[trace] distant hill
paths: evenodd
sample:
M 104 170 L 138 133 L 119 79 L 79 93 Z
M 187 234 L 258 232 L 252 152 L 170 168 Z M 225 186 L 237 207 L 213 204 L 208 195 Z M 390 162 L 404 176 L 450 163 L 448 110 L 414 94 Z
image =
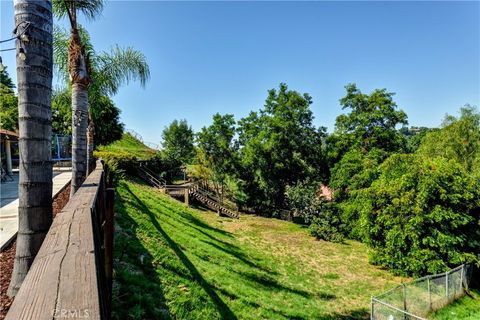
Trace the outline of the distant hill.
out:
M 141 141 L 133 136 L 132 134 L 128 133 L 124 133 L 121 139 L 107 146 L 102 146 L 98 148 L 98 151 L 119 152 L 125 152 L 135 156 L 139 160 L 147 160 L 151 158 L 155 155 L 157 151 L 147 146 Z

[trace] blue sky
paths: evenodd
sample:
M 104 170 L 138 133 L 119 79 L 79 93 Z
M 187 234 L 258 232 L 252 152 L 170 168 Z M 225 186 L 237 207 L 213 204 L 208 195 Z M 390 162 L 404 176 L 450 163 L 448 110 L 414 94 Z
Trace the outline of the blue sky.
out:
M 197 130 L 210 123 L 213 113 L 233 113 L 237 119 L 262 107 L 268 90 L 285 81 L 291 89 L 310 93 L 314 102 L 312 106 L 317 125 L 324 125 L 332 132 L 336 116 L 342 112 L 338 100 L 344 95 L 344 85 L 354 81 L 362 91 L 367 93 L 376 88 L 385 88 L 396 93 L 395 102 L 409 115 L 409 125 L 438 126 L 446 113 L 454 114 L 466 103 L 480 106 L 480 2 L 225 2 L 109 1 L 100 18 L 86 24 L 97 50 L 105 50 L 115 44 L 134 47 L 146 54 L 151 70 L 151 79 L 144 90 L 136 83 L 123 88 L 113 99 L 122 111 L 122 120 L 127 127 L 140 133 L 146 141 L 159 143 L 162 129 L 174 119 L 185 119 Z M 1 39 L 8 38 L 13 27 L 13 2 L 1 0 Z M 14 77 L 14 54 L 4 52 L 1 57 Z

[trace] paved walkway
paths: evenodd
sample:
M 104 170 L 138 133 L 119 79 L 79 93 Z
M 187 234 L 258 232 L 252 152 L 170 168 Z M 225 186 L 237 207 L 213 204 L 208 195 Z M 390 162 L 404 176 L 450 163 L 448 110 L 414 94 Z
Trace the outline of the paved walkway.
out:
M 14 181 L 2 183 L 0 187 L 1 191 L 0 196 L 0 252 L 14 238 L 18 230 L 18 206 L 19 202 L 18 197 L 18 173 L 13 174 Z M 55 170 L 53 173 L 53 196 L 60 192 L 63 188 L 71 179 L 72 174 L 69 167 L 66 171 L 65 169 L 59 171 Z

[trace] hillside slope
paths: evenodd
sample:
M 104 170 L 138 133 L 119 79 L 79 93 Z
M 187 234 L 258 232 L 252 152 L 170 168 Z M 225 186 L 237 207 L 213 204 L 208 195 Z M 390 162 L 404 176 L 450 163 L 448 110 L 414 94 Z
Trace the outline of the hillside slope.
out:
M 154 189 L 137 182 L 122 180 L 117 188 L 115 254 L 114 319 L 170 319 L 355 319 L 368 318 L 370 297 L 398 284 L 402 280 L 369 264 L 366 247 L 361 243 L 349 241 L 345 244 L 336 244 L 314 240 L 302 226 L 283 221 L 252 216 L 242 216 L 239 220 L 219 217 L 214 212 L 191 209 Z
M 100 146 L 97 150 L 101 152 L 105 151 L 112 152 L 125 152 L 135 156 L 139 160 L 147 160 L 151 158 L 155 155 L 157 151 L 148 147 L 139 140 L 133 136 L 129 133 L 124 133 L 121 139 L 107 146 Z

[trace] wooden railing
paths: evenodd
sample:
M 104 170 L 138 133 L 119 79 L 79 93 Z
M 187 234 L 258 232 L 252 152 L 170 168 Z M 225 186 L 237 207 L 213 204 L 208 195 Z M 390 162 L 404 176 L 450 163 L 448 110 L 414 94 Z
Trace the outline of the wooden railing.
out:
M 56 217 L 7 315 L 6 320 L 72 318 L 109 319 L 111 312 L 111 291 L 113 263 L 112 257 L 113 249 L 113 226 L 114 190 L 106 188 L 103 163 L 97 161 L 96 168 L 87 178 L 83 184 L 62 210 Z
M 217 211 L 221 214 L 228 216 L 232 218 L 239 218 L 239 213 L 236 211 L 230 209 L 221 204 L 219 200 L 215 197 L 211 197 L 206 191 L 202 189 L 197 186 L 195 186 L 189 189 L 189 193 L 196 199 L 211 209 Z
M 149 169 L 145 161 L 138 161 L 139 164 L 137 168 L 138 175 L 152 185 L 157 188 L 165 188 L 166 184 L 166 180 L 160 177 Z

